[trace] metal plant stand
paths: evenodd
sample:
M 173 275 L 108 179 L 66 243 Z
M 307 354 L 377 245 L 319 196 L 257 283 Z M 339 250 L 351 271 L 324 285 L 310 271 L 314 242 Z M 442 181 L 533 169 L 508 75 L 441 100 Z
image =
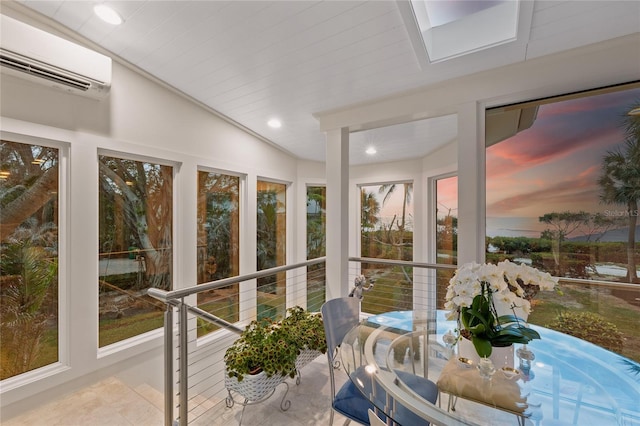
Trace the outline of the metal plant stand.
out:
M 265 372 L 254 375 L 245 375 L 242 381 L 238 381 L 235 377 L 231 377 L 225 372 L 225 383 L 228 393 L 225 401 L 228 408 L 234 407 L 235 401 L 232 391 L 243 397 L 242 410 L 239 424 L 241 426 L 245 408 L 249 405 L 254 405 L 262 402 L 270 398 L 274 393 L 278 385 L 283 384 L 287 388 L 281 400 L 280 407 L 282 411 L 286 411 L 291 407 L 291 402 L 287 397 L 289 389 L 289 385 L 285 380 L 287 376 L 275 376 L 267 377 Z M 321 354 L 319 351 L 305 350 L 301 352 L 296 361 L 296 385 L 301 384 L 301 369 Z

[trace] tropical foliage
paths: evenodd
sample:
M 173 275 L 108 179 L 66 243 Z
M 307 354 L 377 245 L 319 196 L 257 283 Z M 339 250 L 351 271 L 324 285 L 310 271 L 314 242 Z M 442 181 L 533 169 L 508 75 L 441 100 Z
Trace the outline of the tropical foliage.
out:
M 238 274 L 239 266 L 239 202 L 240 181 L 239 177 L 218 173 L 199 171 L 198 176 L 198 283 L 203 283 L 233 276 Z
M 44 240 L 55 235 L 55 230 L 45 226 L 37 227 L 34 221 L 30 221 L 33 227 L 22 226 L 15 231 L 4 246 L 0 263 L 2 271 L 2 293 L 0 299 L 0 339 L 2 343 L 2 378 L 9 377 L 31 370 L 34 366 L 39 353 L 41 339 L 48 328 L 57 326 L 56 298 L 57 266 L 57 257 L 47 249 L 47 243 L 43 244 Z
M 640 196 L 640 115 L 627 115 L 625 119 L 624 129 L 626 138 L 622 147 L 609 152 L 603 159 L 602 172 L 598 182 L 601 187 L 600 199 L 603 203 L 623 205 L 627 210 L 624 216 L 628 218 L 628 234 L 627 257 L 628 264 L 626 277 L 629 282 L 638 282 L 638 277 L 636 267 L 635 241 L 636 227 L 638 223 Z M 630 106 L 630 110 L 640 107 L 640 103 Z
M 173 232 L 173 168 L 165 165 L 101 155 L 99 159 L 99 245 L 100 249 L 99 260 L 101 270 L 98 282 L 100 287 L 99 300 L 99 343 L 100 347 L 158 328 L 162 323 L 162 305 L 145 294 L 149 286 L 169 290 L 172 286 Z M 134 317 L 140 321 L 131 321 Z
M 413 239 L 411 197 L 413 184 L 407 182 L 400 184 L 389 184 L 361 186 L 361 253 L 363 257 L 412 261 L 413 257 Z M 383 312 L 390 309 L 411 309 L 413 297 L 413 275 L 412 268 L 403 266 L 392 266 L 365 261 L 360 272 L 376 283 L 375 288 L 368 292 L 363 301 L 363 310 L 373 313 Z M 385 217 L 383 212 L 390 212 Z
M 139 288 L 154 287 L 171 289 L 171 277 L 170 270 L 172 262 L 173 172 L 172 167 L 149 163 L 100 155 L 99 160 L 100 209 L 100 245 L 104 253 L 127 251 L 129 247 L 136 247 L 143 257 L 145 276 L 145 283 L 139 283 Z
M 284 265 L 286 261 L 286 184 L 263 181 L 258 181 L 257 188 L 257 270 L 262 270 Z M 258 290 L 258 317 L 261 318 L 265 316 L 274 319 L 285 314 L 283 298 L 286 294 L 286 286 L 285 273 L 278 273 L 266 277 L 262 277 L 257 280 Z
M 240 243 L 239 239 L 240 207 L 240 177 L 215 172 L 198 171 L 197 230 L 197 283 L 200 284 L 239 275 L 239 257 Z M 237 283 L 219 289 L 198 293 L 198 307 L 232 323 L 238 321 L 239 285 Z M 218 329 L 217 326 L 199 319 L 198 337 Z
M 326 187 L 322 186 L 307 186 L 307 259 L 314 259 L 326 255 Z M 307 266 L 307 307 L 313 311 L 319 311 L 326 298 L 325 293 L 325 289 L 326 277 L 324 264 L 316 264 Z
M 0 379 L 8 378 L 57 361 L 58 291 L 58 276 L 57 272 L 58 258 L 58 148 L 2 141 L 0 148 L 0 235 Z
M 263 372 L 268 376 L 279 375 L 294 377 L 296 372 L 296 359 L 303 349 L 315 350 L 326 354 L 327 349 L 323 323 L 320 315 L 308 311 L 296 306 L 287 310 L 287 316 L 280 321 L 274 321 L 268 318 L 263 318 L 252 321 L 235 342 L 227 350 L 224 357 L 227 373 L 230 377 L 236 377 L 238 381 L 242 381 L 245 375 Z

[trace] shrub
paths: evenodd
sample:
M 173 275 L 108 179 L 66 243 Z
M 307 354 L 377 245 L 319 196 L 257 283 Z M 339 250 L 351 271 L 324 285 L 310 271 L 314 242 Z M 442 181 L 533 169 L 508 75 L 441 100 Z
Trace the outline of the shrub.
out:
M 562 312 L 549 324 L 545 325 L 546 327 L 571 335 L 598 345 L 612 351 L 620 353 L 623 347 L 623 335 L 618 330 L 615 324 L 607 321 L 599 315 L 588 312 L 568 312 Z
M 307 311 L 297 306 L 287 310 L 287 317 L 281 321 L 275 322 L 268 318 L 264 318 L 252 321 L 235 342 L 227 349 L 224 359 L 229 377 L 235 377 L 241 382 L 245 375 L 264 371 L 268 377 L 275 374 L 295 377 L 295 363 L 298 356 L 303 349 L 317 350 L 323 353 L 327 351 L 323 322 L 321 316 Z

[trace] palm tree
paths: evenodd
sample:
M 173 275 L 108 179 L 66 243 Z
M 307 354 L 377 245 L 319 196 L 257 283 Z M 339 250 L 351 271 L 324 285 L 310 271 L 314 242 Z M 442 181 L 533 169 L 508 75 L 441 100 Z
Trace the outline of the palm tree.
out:
M 404 243 L 404 233 L 406 225 L 406 207 L 411 203 L 412 195 L 412 183 L 406 181 L 403 185 L 403 197 L 401 221 L 398 226 L 400 232 L 399 251 L 399 259 L 403 259 L 402 255 Z M 383 206 L 397 189 L 398 185 L 396 184 L 382 184 L 379 189 L 379 194 L 385 194 L 383 200 Z
M 362 231 L 373 230 L 375 226 L 379 221 L 379 217 L 380 207 L 378 202 L 373 193 L 368 192 L 363 188 L 361 191 L 361 227 Z
M 379 218 L 380 206 L 374 194 L 363 189 L 362 187 L 361 192 L 361 246 L 362 256 L 367 257 L 373 257 L 374 253 L 373 251 L 371 234 L 375 229 L 376 224 L 379 222 Z
M 635 238 L 638 214 L 638 204 L 640 200 L 640 116 L 630 115 L 625 118 L 625 133 L 626 139 L 623 146 L 613 151 L 609 151 L 603 159 L 603 170 L 598 182 L 601 187 L 600 200 L 607 204 L 616 204 L 626 206 L 628 210 L 625 215 L 628 219 L 628 238 L 627 253 L 628 265 L 626 279 L 630 282 L 638 282 L 635 255 Z M 638 102 L 631 110 L 640 106 Z
M 407 182 L 403 184 L 403 199 L 402 210 L 401 223 L 398 225 L 402 233 L 404 231 L 406 223 L 406 207 L 411 203 L 413 186 L 411 182 Z M 383 201 L 383 206 L 397 189 L 398 184 L 384 184 L 380 186 L 379 191 L 380 194 L 385 194 Z
M 57 297 L 57 254 L 54 247 L 57 242 L 57 231 L 54 224 L 38 224 L 36 219 L 32 218 L 23 223 L 3 244 L 0 259 L 0 269 L 2 273 L 3 288 L 0 294 L 0 338 L 3 347 L 1 363 L 2 367 L 1 379 L 23 373 L 37 367 L 43 336 L 51 327 L 50 322 L 57 320 L 57 313 L 54 307 Z

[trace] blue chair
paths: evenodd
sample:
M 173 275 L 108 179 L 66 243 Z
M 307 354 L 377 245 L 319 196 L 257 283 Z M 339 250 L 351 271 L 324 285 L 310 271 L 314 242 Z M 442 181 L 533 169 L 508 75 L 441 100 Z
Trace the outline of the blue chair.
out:
M 332 406 L 330 417 L 330 425 L 333 425 L 334 410 L 349 419 L 364 425 L 370 425 L 369 410 L 376 411 L 373 405 L 354 384 L 352 380 L 347 380 L 336 394 L 334 369 L 341 361 L 336 359 L 338 353 L 337 349 L 348 332 L 359 323 L 360 309 L 360 300 L 352 297 L 347 297 L 329 300 L 321 308 L 327 344 L 327 353 L 330 375 Z M 396 374 L 401 381 L 426 400 L 435 403 L 438 395 L 437 385 L 430 380 L 405 372 L 397 370 Z M 395 424 L 406 426 L 430 425 L 427 421 L 421 418 L 400 404 L 396 404 L 396 411 L 394 416 Z M 361 366 L 350 374 L 360 378 L 364 386 L 363 391 L 368 394 L 372 394 L 371 386 L 376 385 L 375 396 L 384 405 L 387 395 L 383 388 L 377 383 L 373 384 L 370 377 Z M 383 421 L 387 420 L 385 416 L 381 416 Z
M 330 415 L 330 425 L 333 425 L 334 411 L 336 411 L 349 419 L 364 425 L 369 425 L 368 409 L 374 410 L 373 404 L 358 390 L 351 380 L 347 380 L 336 393 L 334 370 L 340 363 L 337 350 L 347 333 L 359 323 L 360 307 L 360 299 L 352 297 L 346 297 L 329 300 L 322 305 L 321 309 L 327 344 L 327 354 L 330 376 L 332 407 Z
M 432 381 L 405 371 L 395 370 L 395 374 L 402 383 L 423 398 L 433 404 L 437 401 L 438 393 L 438 386 Z M 429 422 L 423 419 L 405 407 L 400 404 L 397 404 L 395 416 L 393 416 L 396 423 L 405 426 L 414 426 L 421 425 L 428 426 Z

